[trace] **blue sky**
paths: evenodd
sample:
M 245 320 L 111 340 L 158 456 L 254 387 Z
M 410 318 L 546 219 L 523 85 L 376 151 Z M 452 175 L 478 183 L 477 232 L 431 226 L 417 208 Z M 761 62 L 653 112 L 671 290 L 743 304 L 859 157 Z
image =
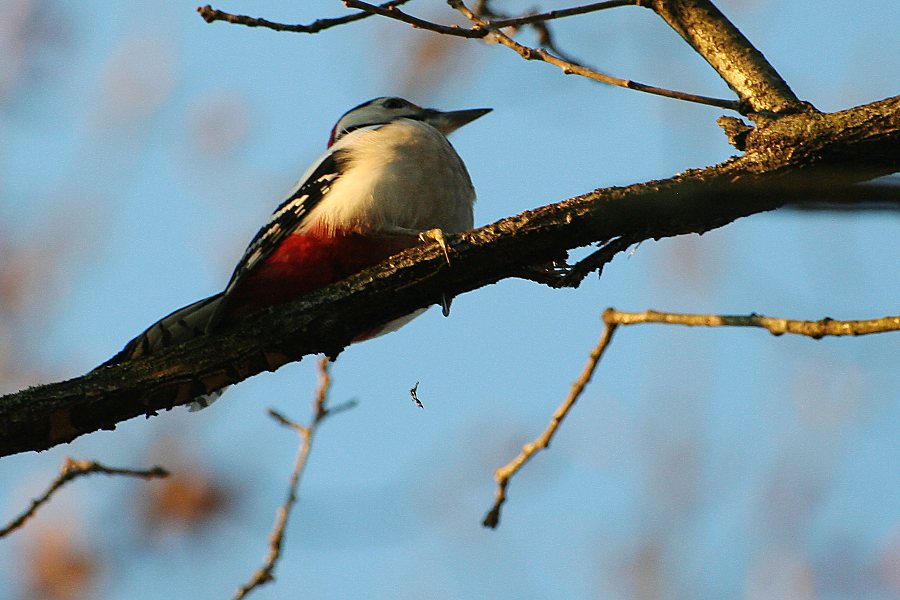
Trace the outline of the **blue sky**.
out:
M 493 496 L 493 472 L 542 430 L 599 337 L 602 309 L 768 314 L 791 318 L 869 318 L 895 313 L 900 305 L 900 220 L 893 214 L 834 215 L 779 212 L 748 218 L 715 232 L 645 243 L 575 290 L 555 291 L 526 282 L 505 281 L 455 299 L 449 320 L 434 309 L 397 333 L 348 348 L 334 366 L 333 401 L 357 398 L 361 405 L 326 422 L 317 438 L 275 582 L 255 597 L 365 598 L 896 598 L 900 550 L 900 377 L 898 336 L 813 341 L 749 330 L 693 330 L 648 326 L 620 330 L 591 385 L 550 448 L 515 478 L 498 531 L 479 526 Z M 442 109 L 493 106 L 494 112 L 453 135 L 478 191 L 477 225 L 600 187 L 630 184 L 720 162 L 734 153 L 714 121 L 723 111 L 598 85 L 479 42 L 445 40 L 378 18 L 310 36 L 203 23 L 189 2 L 65 3 L 18 0 L 1 9 L 31 15 L 25 58 L 13 53 L 15 33 L 0 32 L 8 57 L 0 60 L 0 233 L 5 239 L 0 265 L 22 261 L 23 302 L 3 313 L 3 390 L 79 375 L 105 360 L 158 316 L 222 288 L 245 245 L 309 163 L 323 150 L 332 124 L 346 109 L 377 95 L 396 94 Z M 264 414 L 268 406 L 305 421 L 315 380 L 313 359 L 241 383 L 205 412 L 176 410 L 149 421 L 135 420 L 44 453 L 0 460 L 0 515 L 13 515 L 48 483 L 67 454 L 115 465 L 144 466 L 166 457 L 210 474 L 233 492 L 232 505 L 212 525 L 190 535 L 153 535 L 142 529 L 137 507 L 153 483 L 97 479 L 74 482 L 21 533 L 0 543 L 0 593 L 19 598 L 32 530 L 66 528 L 101 556 L 102 574 L 89 598 L 225 597 L 247 578 L 262 560 L 275 507 L 281 503 L 297 440 Z M 900 56 L 896 3 L 724 1 L 717 3 L 770 60 L 800 96 L 827 111 L 896 95 Z M 625 8 L 555 23 L 559 45 L 588 63 L 620 77 L 728 98 L 727 86 L 650 11 Z M 228 3 L 216 8 L 295 23 L 342 13 L 340 1 Z M 412 13 L 447 16 L 442 3 L 411 3 Z M 407 391 L 418 380 L 424 411 L 413 406 Z

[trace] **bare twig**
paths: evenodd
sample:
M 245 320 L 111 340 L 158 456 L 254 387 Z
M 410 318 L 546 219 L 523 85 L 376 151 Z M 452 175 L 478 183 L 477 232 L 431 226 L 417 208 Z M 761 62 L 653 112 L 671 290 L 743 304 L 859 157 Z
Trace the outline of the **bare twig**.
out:
M 547 448 L 556 431 L 582 393 L 592 376 L 600 359 L 607 348 L 617 327 L 645 323 L 675 324 L 689 326 L 708 326 L 760 327 L 777 336 L 787 333 L 802 335 L 817 339 L 826 336 L 854 336 L 895 331 L 900 331 L 900 316 L 888 316 L 876 319 L 849 321 L 838 321 L 828 318 L 817 321 L 803 321 L 775 318 L 752 314 L 743 316 L 665 313 L 650 310 L 638 313 L 617 311 L 611 307 L 603 312 L 604 330 L 579 378 L 573 385 L 568 396 L 553 414 L 550 423 L 541 435 L 532 442 L 525 444 L 519 455 L 509 463 L 495 471 L 495 479 L 498 485 L 493 505 L 483 520 L 484 527 L 496 528 L 499 524 L 501 508 L 506 500 L 506 491 L 510 479 L 541 450 Z
M 537 452 L 548 447 L 556 431 L 589 383 L 599 361 L 611 341 L 617 327 L 616 323 L 607 323 L 597 344 L 591 353 L 587 362 L 579 377 L 572 386 L 567 397 L 553 414 L 550 423 L 541 435 L 535 440 L 525 445 L 519 455 L 513 461 L 495 471 L 495 479 L 498 485 L 493 506 L 483 520 L 483 526 L 495 529 L 499 523 L 501 508 L 506 499 L 506 491 L 510 478 L 518 472 Z
M 400 21 L 408 24 L 415 28 L 423 29 L 447 35 L 468 38 L 482 38 L 486 36 L 487 32 L 475 28 L 467 29 L 455 25 L 447 26 L 413 16 L 391 7 L 378 6 L 358 0 L 341 0 L 349 8 L 355 8 L 371 14 L 376 14 Z
M 499 30 L 492 22 L 477 15 L 460 0 L 447 0 L 450 5 L 459 11 L 479 27 L 490 30 L 497 42 L 513 50 L 526 60 L 538 60 L 558 67 L 566 74 L 576 74 L 600 82 L 656 95 L 733 110 L 743 114 L 746 110 L 742 103 L 737 101 L 710 97 L 656 87 L 630 80 L 623 79 L 600 72 L 563 59 L 543 49 L 528 47 L 517 42 Z
M 589 68 L 585 63 L 566 52 L 562 51 L 556 42 L 554 36 L 551 32 L 549 24 L 542 22 L 536 22 L 529 25 L 534 29 L 538 39 L 539 46 L 554 54 L 558 57 L 573 64 Z
M 524 25 L 589 13 L 607 9 L 628 6 L 639 6 L 647 0 L 606 0 L 608 1 L 598 2 L 566 9 L 551 10 L 543 13 L 532 14 L 519 17 L 492 20 L 491 23 L 494 27 L 518 27 Z
M 596 270 L 601 277 L 605 265 L 612 261 L 616 254 L 625 250 L 633 244 L 639 241 L 631 237 L 619 237 L 604 243 L 600 248 L 569 268 L 566 274 L 551 284 L 551 287 L 578 287 L 588 274 Z
M 148 479 L 168 477 L 169 473 L 161 467 L 157 466 L 147 470 L 138 470 L 108 467 L 94 461 L 84 460 L 75 460 L 70 457 L 65 460 L 57 477 L 51 484 L 45 493 L 37 498 L 33 499 L 29 508 L 0 530 L 0 538 L 4 537 L 13 531 L 22 527 L 36 512 L 42 505 L 46 503 L 57 490 L 70 481 L 84 475 L 95 473 L 110 475 L 120 475 Z
M 587 66 L 584 62 L 563 51 L 556 43 L 550 28 L 550 24 L 536 17 L 549 15 L 551 13 L 543 13 L 539 15 L 524 16 L 526 23 L 514 24 L 523 18 L 501 13 L 489 5 L 487 1 L 476 2 L 473 12 L 479 16 L 490 20 L 495 26 L 511 28 L 514 32 L 523 25 L 530 26 L 534 31 L 537 37 L 539 46 L 553 53 L 564 60 L 580 66 Z M 602 3 L 606 9 L 614 7 L 607 3 Z M 528 17 L 535 17 L 534 20 Z M 481 31 L 489 31 L 485 29 Z
M 261 27 L 279 31 L 283 31 L 314 34 L 329 28 L 349 23 L 370 17 L 373 13 L 366 11 L 340 17 L 319 19 L 309 24 L 285 24 L 248 16 L 226 13 L 207 5 L 197 8 L 197 11 L 206 22 L 210 23 L 220 21 L 252 27 Z M 381 8 L 388 8 L 404 4 L 410 0 L 392 0 L 381 5 Z
M 486 19 L 472 11 L 460 0 L 447 0 L 449 4 L 474 23 L 474 27 L 467 29 L 455 25 L 449 26 L 418 18 L 391 7 L 378 6 L 359 0 L 342 0 L 346 6 L 400 21 L 415 27 L 447 35 L 468 38 L 483 38 L 491 36 L 499 43 L 510 48 L 527 60 L 539 60 L 558 67 L 566 74 L 576 74 L 596 81 L 642 92 L 736 111 L 743 114 L 747 111 L 741 102 L 666 89 L 616 77 L 587 67 L 572 60 L 560 56 L 542 48 L 533 48 L 520 44 L 499 29 L 531 24 L 537 26 L 549 19 L 602 9 L 628 5 L 642 5 L 642 0 L 602 3 L 536 15 L 496 20 Z M 545 26 L 537 28 L 543 45 L 556 49 Z
M 313 438 L 320 423 L 328 416 L 353 407 L 356 403 L 352 401 L 330 408 L 326 406 L 331 379 L 328 369 L 328 359 L 323 357 L 318 361 L 319 381 L 313 405 L 313 418 L 310 426 L 305 426 L 288 419 L 273 409 L 269 409 L 269 414 L 282 425 L 295 431 L 300 438 L 300 442 L 289 482 L 287 498 L 277 511 L 274 525 L 270 537 L 270 545 L 263 565 L 254 573 L 249 582 L 240 587 L 234 596 L 234 600 L 241 600 L 252 590 L 274 580 L 274 569 L 281 554 L 286 527 L 291 511 L 296 503 L 298 486 L 306 465 Z
M 855 336 L 894 331 L 900 331 L 900 316 L 888 316 L 876 319 L 847 321 L 840 321 L 826 318 L 816 321 L 804 321 L 783 319 L 754 314 L 746 315 L 718 315 L 663 313 L 651 310 L 637 313 L 623 312 L 610 308 L 603 313 L 603 319 L 606 324 L 627 325 L 654 323 L 710 327 L 721 326 L 762 328 L 777 336 L 787 333 L 807 336 L 817 339 L 827 336 Z
M 558 67 L 566 74 L 575 74 L 600 82 L 656 95 L 733 110 L 742 113 L 746 112 L 740 102 L 666 89 L 616 77 L 593 69 L 540 48 L 533 48 L 520 44 L 499 29 L 529 24 L 537 25 L 548 19 L 580 13 L 570 12 L 556 16 L 548 16 L 553 12 L 530 16 L 493 21 L 482 17 L 471 10 L 460 0 L 447 0 L 449 4 L 474 23 L 474 27 L 469 29 L 439 24 L 413 16 L 396 9 L 373 5 L 359 0 L 342 0 L 346 6 L 358 9 L 404 22 L 414 27 L 448 35 L 467 38 L 483 38 L 491 36 L 498 42 L 512 49 L 527 60 L 539 60 Z M 599 3 L 591 6 L 593 10 L 628 5 L 641 5 L 640 0 L 625 2 Z M 544 26 L 538 30 L 544 46 L 554 47 L 552 40 Z M 585 7 L 566 10 L 575 11 Z

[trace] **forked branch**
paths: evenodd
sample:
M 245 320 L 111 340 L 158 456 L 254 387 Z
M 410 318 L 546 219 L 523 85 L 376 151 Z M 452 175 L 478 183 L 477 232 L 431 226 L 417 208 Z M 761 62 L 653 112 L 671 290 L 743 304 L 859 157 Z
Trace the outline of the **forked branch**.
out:
M 269 409 L 269 414 L 280 424 L 295 431 L 300 438 L 300 442 L 289 482 L 287 496 L 283 504 L 278 508 L 275 521 L 270 537 L 270 545 L 263 565 L 252 575 L 250 580 L 235 592 L 234 600 L 241 600 L 251 591 L 274 580 L 274 571 L 281 554 L 288 520 L 297 501 L 297 490 L 307 463 L 313 439 L 321 422 L 327 417 L 355 406 L 353 401 L 329 408 L 326 404 L 331 383 L 331 379 L 328 369 L 328 358 L 322 357 L 318 362 L 319 382 L 313 404 L 313 418 L 310 425 L 305 426 L 288 419 L 273 409 Z
M 513 50 L 526 60 L 538 60 L 560 68 L 564 74 L 573 74 L 604 83 L 643 92 L 742 112 L 741 102 L 687 93 L 653 86 L 612 76 L 569 61 L 555 55 L 544 49 L 525 46 L 500 30 L 500 26 L 476 14 L 461 0 L 447 0 L 450 5 L 481 28 L 490 31 L 497 42 Z
M 718 9 L 710 0 L 650 0 L 647 4 L 705 59 L 753 113 L 768 113 L 787 114 L 811 110 L 813 106 L 799 100 L 788 85 L 761 53 Z
M 45 493 L 34 499 L 26 510 L 0 530 L 0 538 L 5 537 L 13 531 L 22 527 L 37 511 L 43 505 L 48 502 L 55 492 L 69 482 L 81 476 L 97 473 L 109 475 L 118 475 L 148 479 L 168 477 L 169 473 L 161 467 L 157 466 L 147 470 L 142 470 L 108 467 L 97 462 L 88 460 L 77 460 L 67 457 L 58 476 L 51 484 Z
M 499 525 L 502 506 L 507 501 L 507 490 L 510 480 L 539 452 L 547 448 L 562 422 L 569 413 L 590 381 L 602 356 L 609 346 L 617 327 L 645 323 L 651 323 L 714 327 L 723 326 L 764 328 L 774 335 L 795 334 L 817 339 L 827 336 L 855 336 L 900 331 L 900 316 L 888 316 L 876 319 L 849 321 L 839 321 L 828 318 L 816 321 L 802 321 L 768 317 L 755 314 L 739 316 L 733 315 L 719 315 L 664 313 L 651 310 L 639 313 L 618 311 L 609 307 L 603 312 L 604 329 L 583 370 L 573 385 L 568 395 L 554 412 L 547 427 L 535 440 L 524 445 L 521 452 L 512 461 L 495 471 L 497 486 L 494 503 L 483 520 L 484 527 L 495 528 Z

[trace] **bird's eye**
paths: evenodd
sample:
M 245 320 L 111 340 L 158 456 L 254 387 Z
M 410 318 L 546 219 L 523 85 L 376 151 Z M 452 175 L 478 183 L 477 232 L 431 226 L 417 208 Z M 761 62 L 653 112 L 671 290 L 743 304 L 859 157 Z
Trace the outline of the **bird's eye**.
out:
M 401 99 L 397 98 L 390 98 L 385 100 L 382 107 L 389 109 L 396 109 L 404 107 L 408 104 Z

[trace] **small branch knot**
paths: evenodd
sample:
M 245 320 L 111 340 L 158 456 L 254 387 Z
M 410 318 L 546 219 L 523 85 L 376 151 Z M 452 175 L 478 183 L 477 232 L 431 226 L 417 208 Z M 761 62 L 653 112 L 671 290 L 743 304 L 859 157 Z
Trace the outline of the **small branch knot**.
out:
M 217 11 L 213 9 L 211 5 L 206 5 L 201 7 L 197 7 L 196 10 L 207 23 L 212 23 L 216 18 L 215 14 Z
M 746 149 L 746 140 L 749 133 L 753 130 L 753 126 L 749 125 L 741 119 L 734 117 L 722 116 L 717 119 L 717 123 L 723 130 L 727 136 L 730 144 L 742 152 Z

